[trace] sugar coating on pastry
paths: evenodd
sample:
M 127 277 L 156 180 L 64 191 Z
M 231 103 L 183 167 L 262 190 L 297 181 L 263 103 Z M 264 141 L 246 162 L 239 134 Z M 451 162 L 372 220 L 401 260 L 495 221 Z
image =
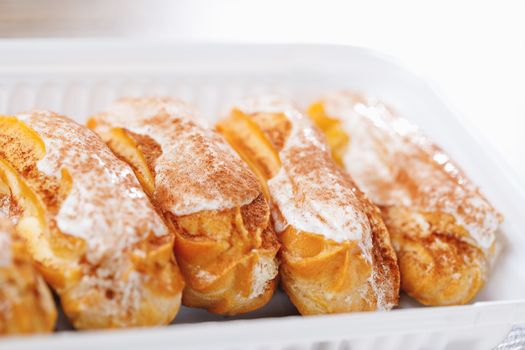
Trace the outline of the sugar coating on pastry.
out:
M 0 189 L 0 215 L 5 215 L 3 216 L 8 217 L 13 224 L 16 225 L 20 217 L 22 210 L 16 202 L 12 200 L 11 196 L 6 193 L 2 193 L 1 188 Z M 0 184 L 1 186 L 1 181 Z
M 57 259 L 59 266 L 53 259 L 59 254 L 49 250 L 49 245 L 35 246 L 30 250 L 33 256 L 46 270 L 46 277 L 57 290 L 66 313 L 76 328 L 124 327 L 168 323 L 178 310 L 183 282 L 173 258 L 162 254 L 147 254 L 158 250 L 150 250 L 155 242 L 171 247 L 172 237 L 163 220 L 151 203 L 129 165 L 118 159 L 99 136 L 92 131 L 67 118 L 48 111 L 35 110 L 10 117 L 28 127 L 27 132 L 35 133 L 34 140 L 42 143 L 45 150 L 35 167 L 29 166 L 27 172 L 18 169 L 20 176 L 37 199 L 20 198 L 29 202 L 41 203 L 43 219 L 30 213 L 26 217 L 22 211 L 19 224 L 23 232 L 34 232 L 35 222 L 42 223 L 45 237 L 41 242 L 60 241 L 62 245 L 71 244 L 70 238 L 78 238 L 72 246 L 68 247 L 68 253 L 74 255 L 73 259 Z M 24 160 L 24 150 L 15 150 L 9 155 L 15 162 Z M 144 266 L 144 261 L 163 261 L 152 271 L 152 267 Z M 63 276 L 58 280 L 47 271 L 54 269 Z M 160 294 L 156 294 L 152 287 L 155 283 Z M 153 273 L 159 270 L 164 274 L 160 276 Z M 3 141 L 11 136 L 5 133 Z
M 289 224 L 302 231 L 322 235 L 329 239 L 339 242 L 346 240 L 361 240 L 365 232 L 370 231 L 366 215 L 357 208 L 361 207 L 360 202 L 354 192 L 353 186 L 349 186 L 348 180 L 334 165 L 330 158 L 329 152 L 321 134 L 306 117 L 296 110 L 293 106 L 273 97 L 266 97 L 258 99 L 248 100 L 237 106 L 245 114 L 264 113 L 284 113 L 292 125 L 291 132 L 279 154 L 282 166 L 278 174 L 268 181 L 269 190 L 273 201 L 278 207 L 280 215 L 273 215 L 277 232 L 283 232 Z
M 502 219 L 500 215 L 446 153 L 433 143 L 414 125 L 405 119 L 398 116 L 386 106 L 375 99 L 366 97 L 350 92 L 342 92 L 329 95 L 320 99 L 327 114 L 340 120 L 343 128 L 349 136 L 349 143 L 346 148 L 343 159 L 344 165 L 358 185 L 376 204 L 384 206 L 399 205 L 423 211 L 448 213 L 452 215 L 458 224 L 463 225 L 477 245 L 487 252 L 494 244 L 496 231 Z
M 8 216 L 9 214 L 10 203 L 9 202 L 9 197 L 6 195 L 4 195 L 0 194 L 0 215 Z
M 9 267 L 12 263 L 12 259 L 11 244 L 12 246 L 11 234 L 8 230 L 5 220 L 0 217 L 0 268 Z M 8 315 L 10 310 L 11 305 L 9 300 L 2 298 L 0 301 L 0 315 Z
M 56 319 L 56 309 L 51 294 L 41 275 L 37 272 L 22 240 L 15 231 L 14 227 L 8 218 L 0 213 L 0 336 L 8 334 L 22 334 L 42 332 L 50 332 L 54 327 Z
M 283 113 L 292 125 L 290 133 L 279 152 L 281 167 L 278 173 L 267 182 L 271 198 L 272 214 L 277 232 L 282 232 L 289 226 L 301 231 L 320 235 L 335 242 L 357 241 L 363 257 L 372 267 L 370 275 L 361 289 L 362 298 L 367 300 L 368 286 L 374 291 L 377 310 L 389 310 L 395 305 L 388 296 L 389 292 L 390 282 L 381 278 L 378 268 L 374 263 L 372 240 L 372 229 L 364 207 L 362 195 L 355 187 L 349 176 L 334 163 L 321 132 L 291 104 L 277 97 L 267 96 L 260 98 L 246 100 L 236 106 L 243 114 L 272 113 Z
M 198 123 L 196 113 L 182 101 L 167 97 L 151 98 L 121 99 L 105 112 L 94 116 L 88 122 L 88 126 L 96 130 L 116 153 L 132 166 L 147 192 L 166 216 L 167 220 L 175 226 L 175 253 L 187 283 L 183 296 L 183 303 L 189 306 L 206 308 L 211 312 L 223 314 L 236 314 L 250 311 L 265 304 L 273 293 L 276 284 L 278 243 L 270 223 L 270 210 L 261 192 L 261 188 L 255 176 L 221 136 Z M 268 263 L 262 262 L 268 258 Z
M 247 299 L 252 299 L 258 297 L 263 294 L 268 286 L 269 281 L 273 280 L 277 276 L 278 272 L 278 265 L 274 258 L 269 258 L 261 257 L 258 261 L 254 269 L 253 274 L 254 280 L 252 283 L 252 289 Z
M 102 132 L 107 128 L 121 127 L 135 134 L 146 135 L 159 145 L 162 153 L 154 162 L 155 184 L 155 198 L 164 210 L 179 216 L 191 214 L 203 211 L 228 209 L 245 205 L 252 202 L 259 194 L 259 186 L 256 179 L 218 134 L 199 125 L 194 112 L 187 104 L 179 100 L 168 98 L 149 98 L 135 99 L 127 98 L 119 101 L 97 119 L 97 129 Z
M 11 265 L 12 261 L 12 256 L 11 247 L 12 243 L 11 234 L 11 227 L 8 220 L 0 214 L 0 268 L 5 267 Z
M 102 259 L 130 248 L 134 244 L 144 239 L 151 231 L 157 236 L 167 235 L 168 232 L 160 216 L 156 213 L 130 167 L 116 158 L 112 152 L 94 132 L 66 118 L 47 111 L 36 111 L 15 116 L 37 132 L 44 142 L 46 151 L 45 156 L 37 164 L 38 170 L 50 176 L 61 178 L 63 169 L 72 176 L 72 187 L 55 218 L 58 228 L 64 233 L 84 239 L 90 247 L 86 256 L 90 263 L 97 264 Z

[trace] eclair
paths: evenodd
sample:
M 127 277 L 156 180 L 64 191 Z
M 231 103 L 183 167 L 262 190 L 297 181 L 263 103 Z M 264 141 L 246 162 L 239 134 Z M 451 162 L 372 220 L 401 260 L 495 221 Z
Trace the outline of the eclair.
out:
M 23 242 L 15 232 L 13 225 L 4 215 L 0 213 L 0 336 L 5 335 L 48 332 L 53 330 L 57 317 L 57 313 L 51 293 L 43 278 L 34 267 L 32 259 L 26 250 Z M 10 199 L 3 192 L 0 181 L 0 211 L 1 213 Z
M 0 188 L 10 199 L 10 204 L 4 211 L 17 225 L 17 230 L 26 243 L 27 248 L 42 275 L 58 294 L 64 311 L 75 328 L 83 329 L 145 326 L 167 324 L 174 318 L 179 308 L 184 283 L 173 254 L 174 237 L 158 212 L 142 189 L 132 169 L 124 162 L 118 159 L 101 139 L 89 129 L 53 112 L 36 110 L 27 113 L 0 117 Z
M 268 302 L 276 287 L 278 268 L 277 254 L 279 245 L 270 220 L 270 210 L 255 176 L 219 135 L 200 124 L 193 109 L 184 102 L 169 98 L 139 98 L 135 99 L 122 99 L 109 108 L 107 112 L 92 117 L 88 122 L 88 126 L 97 132 L 118 156 L 131 165 L 147 193 L 162 211 L 176 233 L 175 254 L 187 283 L 183 296 L 183 304 L 192 307 L 199 307 L 218 314 L 233 315 L 257 309 Z
M 229 115 L 217 124 L 217 129 L 226 139 L 257 175 L 271 205 L 272 219 L 282 245 L 280 267 L 282 286 L 300 313 L 304 315 L 360 311 L 389 310 L 398 303 L 399 275 L 396 257 L 378 209 L 359 191 L 348 174 L 341 170 L 333 161 L 323 136 L 311 121 L 290 104 L 277 98 L 268 97 L 249 100 L 236 106 Z
M 501 216 L 445 152 L 431 141 L 415 126 L 395 113 L 392 109 L 378 101 L 352 92 L 343 92 L 325 96 L 309 107 L 308 114 L 327 137 L 334 159 L 349 172 L 357 184 L 374 203 L 380 207 L 399 260 L 403 290 L 425 305 L 450 305 L 467 303 L 474 298 L 487 279 L 490 261 L 494 251 L 497 229 L 502 220 Z

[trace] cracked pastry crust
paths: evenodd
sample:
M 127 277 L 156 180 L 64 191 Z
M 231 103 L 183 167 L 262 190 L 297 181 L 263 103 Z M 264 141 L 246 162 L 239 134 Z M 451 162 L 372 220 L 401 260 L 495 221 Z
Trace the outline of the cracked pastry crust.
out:
M 217 128 L 257 175 L 271 204 L 273 221 L 281 242 L 281 278 L 283 287 L 299 311 L 303 315 L 358 311 L 389 310 L 398 303 L 399 275 L 396 257 L 378 209 L 356 188 L 351 178 L 333 162 L 323 137 L 307 118 L 286 102 L 273 98 L 261 98 L 247 101 L 234 109 L 229 116 L 218 123 Z
M 22 334 L 31 333 L 50 332 L 54 329 L 57 313 L 51 293 L 42 277 L 34 267 L 32 259 L 26 250 L 23 241 L 15 232 L 14 228 L 7 218 L 0 214 L 0 335 Z M 0 212 L 3 208 L 0 200 Z
M 499 214 L 452 160 L 443 151 L 424 136 L 418 128 L 396 114 L 388 107 L 378 101 L 353 92 L 342 92 L 326 96 L 310 106 L 308 113 L 312 119 L 325 134 L 331 147 L 334 159 L 349 172 L 359 186 L 380 208 L 398 256 L 401 272 L 402 288 L 421 303 L 428 305 L 450 305 L 467 303 L 475 297 L 487 278 L 490 260 L 495 246 L 495 234 L 503 218 Z
M 252 311 L 267 303 L 275 291 L 278 268 L 277 254 L 279 245 L 270 222 L 270 211 L 256 178 L 217 133 L 200 126 L 196 121 L 191 107 L 178 100 L 167 98 L 121 99 L 105 113 L 94 116 L 88 121 L 88 126 L 97 132 L 119 157 L 131 165 L 147 193 L 162 211 L 174 229 L 176 236 L 175 253 L 187 283 L 183 296 L 183 305 L 205 308 L 214 313 L 232 315 Z
M 184 283 L 173 254 L 173 236 L 143 191 L 131 168 L 117 158 L 99 137 L 91 131 L 67 118 L 48 111 L 35 110 L 28 113 L 11 116 L 0 116 L 0 197 L 7 198 L 2 205 L 3 210 L 17 226 L 17 230 L 26 243 L 28 250 L 45 279 L 58 293 L 65 313 L 76 328 L 84 329 L 158 325 L 170 323 L 178 311 Z

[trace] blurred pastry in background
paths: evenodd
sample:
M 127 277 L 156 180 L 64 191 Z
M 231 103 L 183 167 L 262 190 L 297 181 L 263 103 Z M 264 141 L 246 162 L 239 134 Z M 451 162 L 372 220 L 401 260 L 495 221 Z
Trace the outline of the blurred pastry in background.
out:
M 450 305 L 467 303 L 474 298 L 487 279 L 491 257 L 496 243 L 496 232 L 502 220 L 501 216 L 444 151 L 427 138 L 417 127 L 399 116 L 390 108 L 377 100 L 352 92 L 341 92 L 325 96 L 309 107 L 308 114 L 325 135 L 335 161 L 347 170 L 363 192 L 380 208 L 398 256 L 401 272 L 402 288 L 421 303 L 428 305 Z

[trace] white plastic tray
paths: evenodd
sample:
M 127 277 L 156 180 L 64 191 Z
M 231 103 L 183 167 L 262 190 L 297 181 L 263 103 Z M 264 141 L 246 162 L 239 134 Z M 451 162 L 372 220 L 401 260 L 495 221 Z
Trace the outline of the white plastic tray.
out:
M 436 308 L 423 307 L 403 296 L 402 309 L 384 313 L 362 313 L 300 318 L 284 294 L 279 292 L 265 308 L 234 320 L 210 314 L 201 310 L 183 308 L 173 325 L 161 328 L 94 332 L 61 332 L 53 335 L 0 340 L 0 349 L 114 349 L 118 347 L 135 349 L 305 349 L 489 349 L 500 343 L 515 324 L 525 323 L 525 246 L 523 206 L 525 195 L 515 182 L 503 161 L 454 114 L 427 83 L 395 62 L 373 52 L 354 47 L 289 45 L 243 45 L 136 43 L 117 41 L 0 41 L 0 114 L 21 111 L 34 107 L 53 109 L 83 122 L 92 113 L 101 111 L 118 96 L 169 95 L 182 97 L 197 105 L 211 124 L 236 98 L 263 93 L 277 93 L 292 98 L 303 106 L 321 93 L 342 88 L 355 88 L 376 95 L 391 104 L 405 116 L 419 125 L 451 154 L 506 217 L 499 236 L 502 248 L 490 280 L 472 305 Z M 59 328 L 68 329 L 63 319 Z

